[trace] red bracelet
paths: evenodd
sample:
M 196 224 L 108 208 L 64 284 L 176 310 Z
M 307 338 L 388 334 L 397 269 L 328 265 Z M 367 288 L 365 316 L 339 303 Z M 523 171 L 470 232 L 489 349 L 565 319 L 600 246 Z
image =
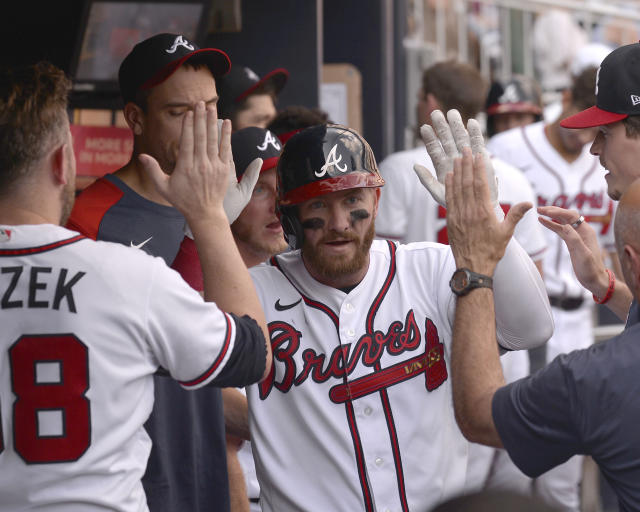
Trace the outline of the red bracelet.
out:
M 610 269 L 606 269 L 609 277 L 609 285 L 607 291 L 605 295 L 601 300 L 593 293 L 593 300 L 598 304 L 604 304 L 609 301 L 613 294 L 615 286 L 615 276 Z

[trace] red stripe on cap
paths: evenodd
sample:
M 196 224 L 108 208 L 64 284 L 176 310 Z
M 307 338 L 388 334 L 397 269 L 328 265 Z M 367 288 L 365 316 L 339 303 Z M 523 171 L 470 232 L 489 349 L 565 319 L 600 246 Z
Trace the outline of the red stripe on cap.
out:
M 277 136 L 284 145 L 291 137 L 303 130 L 301 129 L 296 129 L 291 131 Z
M 212 70 L 213 75 L 219 74 L 222 75 L 227 74 L 231 67 L 231 62 L 227 54 L 221 50 L 213 48 L 204 48 L 193 51 L 179 59 L 172 62 L 160 70 L 154 75 L 140 86 L 140 90 L 144 90 L 149 89 L 167 80 L 184 62 L 201 53 L 218 53 L 226 59 L 226 69 Z
M 280 74 L 284 74 L 288 79 L 289 75 L 289 71 L 284 68 L 278 68 L 268 73 L 252 86 L 246 90 L 241 94 L 234 99 L 234 102 L 239 102 L 246 98 L 246 97 L 250 95 L 257 89 L 271 79 L 276 75 Z
M 542 113 L 542 109 L 535 105 L 531 103 L 525 102 L 517 102 L 515 103 L 509 103 L 495 104 L 489 107 L 486 111 L 487 115 L 492 115 L 506 113 L 530 113 L 538 115 Z
M 619 121 L 628 117 L 628 114 L 623 114 L 615 113 L 600 109 L 596 105 L 560 121 L 560 125 L 565 128 L 570 128 L 574 129 L 594 127 L 613 123 Z
M 279 156 L 274 156 L 264 160 L 261 168 L 261 172 L 268 170 L 276 166 L 279 159 Z
M 343 176 L 339 176 L 309 183 L 305 185 L 289 191 L 278 203 L 282 206 L 298 204 L 315 197 L 342 190 L 365 187 L 367 188 L 384 186 L 385 182 L 381 176 L 372 173 L 360 172 L 353 172 Z

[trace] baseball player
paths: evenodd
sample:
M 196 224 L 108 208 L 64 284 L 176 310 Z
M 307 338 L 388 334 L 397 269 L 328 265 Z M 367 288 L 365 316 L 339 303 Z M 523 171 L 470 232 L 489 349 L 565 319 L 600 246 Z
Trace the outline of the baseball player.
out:
M 376 234 L 382 238 L 389 238 L 403 242 L 432 241 L 448 243 L 446 224 L 446 209 L 422 190 L 417 176 L 412 170 L 415 163 L 432 169 L 434 167 L 422 143 L 420 147 L 391 154 L 380 163 L 380 171 L 385 181 L 385 186 L 381 193 L 378 216 L 376 220 Z M 424 71 L 418 106 L 419 122 L 432 125 L 431 113 L 438 109 L 446 111 L 453 108 L 461 108 L 461 114 L 465 123 L 483 109 L 485 100 L 482 74 L 471 65 L 453 61 L 438 62 Z M 477 445 L 470 447 L 469 468 L 467 491 L 477 490 L 486 486 L 496 485 L 524 492 L 530 489 L 530 481 L 507 458 L 486 447 Z M 531 186 L 520 171 L 499 158 L 492 158 L 493 170 L 498 178 L 498 187 L 501 206 L 507 212 L 512 205 L 522 202 L 531 202 L 535 200 Z M 514 236 L 540 269 L 542 256 L 547 247 L 542 228 L 537 221 L 534 211 L 527 213 L 518 225 Z M 516 380 L 529 374 L 529 357 L 525 351 L 516 351 L 500 358 L 505 372 L 510 379 Z
M 487 143 L 491 152 L 522 170 L 534 188 L 537 206 L 555 206 L 578 209 L 590 223 L 596 226 L 601 246 L 607 249 L 615 260 L 612 223 L 615 209 L 614 202 L 608 197 L 604 177 L 605 171 L 594 156 L 590 154 L 586 143 L 594 137 L 593 130 L 572 131 L 561 127 L 559 120 L 549 125 L 540 122 L 496 135 Z M 554 315 L 555 331 L 547 346 L 547 361 L 551 361 L 559 354 L 586 347 L 593 343 L 593 300 L 583 288 L 573 272 L 570 255 L 562 240 L 549 231 L 545 231 L 548 247 L 543 260 L 544 277 Z M 579 510 L 578 486 L 582 472 L 582 458 L 575 458 L 537 479 L 535 490 L 552 503 L 557 504 L 568 510 Z M 565 96 L 562 119 L 595 103 L 593 85 L 595 78 L 596 68 L 590 68 L 576 77 L 570 95 Z
M 204 261 L 204 292 L 206 302 L 160 259 L 118 244 L 95 241 L 61 227 L 71 211 L 75 189 L 75 161 L 66 109 L 70 83 L 62 72 L 48 63 L 1 73 L 0 102 L 3 115 L 0 125 L 0 294 L 0 321 L 3 326 L 0 342 L 0 492 L 3 510 L 93 511 L 110 510 L 138 512 L 148 510 L 141 481 L 152 443 L 142 427 L 153 407 L 153 375 L 161 366 L 187 390 L 209 385 L 242 385 L 257 381 L 269 373 L 270 357 L 265 320 L 249 276 L 234 245 L 223 204 L 230 165 L 230 122 L 223 125 L 219 152 L 216 112 L 200 102 L 184 117 L 176 164 L 171 177 L 164 174 L 155 158 L 141 154 L 140 161 L 164 198 L 182 212 L 191 225 Z M 231 203 L 246 203 L 247 197 L 233 196 Z
M 218 98 L 216 81 L 231 68 L 227 54 L 216 48 L 200 48 L 182 35 L 164 33 L 155 35 L 135 45 L 119 67 L 119 83 L 124 105 L 123 112 L 134 138 L 134 147 L 131 159 L 126 165 L 96 181 L 79 195 L 67 226 L 93 239 L 117 242 L 137 247 L 152 255 L 163 257 L 168 266 L 174 261 L 184 236 L 185 218 L 156 189 L 154 184 L 139 163 L 138 155 L 143 152 L 152 155 L 167 173 L 171 173 L 175 165 L 184 116 L 201 100 L 214 107 Z M 159 375 L 155 380 L 155 402 L 154 409 L 145 427 L 154 442 L 143 484 L 148 497 L 149 507 L 154 512 L 181 510 L 208 512 L 214 506 L 223 511 L 228 510 L 230 500 L 226 459 L 225 426 L 233 427 L 224 421 L 233 410 L 229 403 L 223 412 L 223 392 L 217 388 L 206 388 L 188 394 L 174 381 Z M 246 173 L 241 187 L 247 186 L 249 190 L 257 178 L 260 162 Z M 233 174 L 229 180 L 231 186 L 236 178 Z
M 220 97 L 218 104 L 218 111 L 221 118 L 231 119 L 234 131 L 249 127 L 256 127 L 265 128 L 276 115 L 276 99 L 288 81 L 289 73 L 285 68 L 274 69 L 261 78 L 251 68 L 241 65 L 234 65 L 230 71 L 218 80 L 218 89 Z
M 538 84 L 531 78 L 524 75 L 514 75 L 509 80 L 495 81 L 491 84 L 487 98 L 485 110 L 487 115 L 487 133 L 489 137 L 501 132 L 514 128 L 527 125 L 542 120 L 542 107 L 541 92 Z
M 380 189 L 383 183 L 368 143 L 353 130 L 333 124 L 304 129 L 287 141 L 277 167 L 278 208 L 285 235 L 294 249 L 250 270 L 268 321 L 275 364 L 268 378 L 258 386 L 247 387 L 251 434 L 261 493 L 261 505 L 264 512 L 315 510 L 349 511 L 362 510 L 424 510 L 462 489 L 466 473 L 467 445 L 454 423 L 451 405 L 449 349 L 455 299 L 448 283 L 455 270 L 448 247 L 428 242 L 404 245 L 373 239 Z M 514 240 L 495 275 L 495 292 L 503 306 L 498 322 L 500 344 L 507 349 L 522 349 L 543 343 L 553 329 L 540 275 L 526 254 Z M 451 115 L 454 137 L 443 117 L 440 132 L 444 145 L 430 150 L 446 168 L 458 154 L 456 148 L 472 143 L 476 154 L 482 154 L 483 141 L 476 122 L 469 137 L 459 116 Z M 425 181 L 438 196 L 443 197 L 442 184 Z M 486 285 L 468 275 L 468 286 Z M 494 186 L 495 212 L 502 216 Z

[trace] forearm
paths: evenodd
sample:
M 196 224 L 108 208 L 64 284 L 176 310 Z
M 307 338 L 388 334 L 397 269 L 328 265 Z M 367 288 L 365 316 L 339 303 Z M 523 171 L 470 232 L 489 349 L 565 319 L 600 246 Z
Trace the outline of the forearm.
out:
M 615 276 L 614 290 L 610 299 L 606 301 L 605 305 L 624 322 L 626 320 L 633 297 L 630 290 L 623 280 L 622 273 L 617 254 L 614 252 L 609 254 L 611 265 L 611 269 Z M 609 276 L 605 269 L 598 273 L 599 279 L 595 279 L 590 290 L 596 297 L 603 298 L 606 296 L 610 283 Z
M 224 409 L 224 414 L 226 433 L 247 441 L 250 440 L 250 435 L 248 423 L 248 405 L 246 397 L 239 391 L 234 388 L 222 388 L 222 394 Z
M 500 343 L 507 349 L 516 350 L 533 348 L 544 344 L 551 336 L 553 332 L 553 319 L 545 287 L 539 272 L 530 258 L 518 243 L 512 239 L 509 243 L 503 257 L 496 267 L 494 277 L 494 290 L 496 317 L 496 323 L 498 330 Z
M 264 313 L 248 271 L 239 253 L 231 232 L 226 216 L 222 207 L 205 217 L 187 220 L 194 236 L 202 268 L 205 300 L 214 301 L 222 310 L 230 312 L 240 316 L 247 315 L 256 320 L 262 329 L 265 340 L 269 339 Z M 263 378 L 269 374 L 271 366 L 271 344 L 265 341 L 267 353 L 266 364 Z
M 498 447 L 502 445 L 493 421 L 491 404 L 495 391 L 505 383 L 500 363 L 495 331 L 493 294 L 489 288 L 479 288 L 457 299 L 453 338 L 452 361 L 452 381 L 454 408 L 457 422 L 464 436 L 470 441 Z

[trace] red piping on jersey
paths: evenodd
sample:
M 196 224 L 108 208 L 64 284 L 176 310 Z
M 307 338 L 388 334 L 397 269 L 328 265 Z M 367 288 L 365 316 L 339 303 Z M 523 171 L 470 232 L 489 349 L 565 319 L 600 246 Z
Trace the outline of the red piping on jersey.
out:
M 374 508 L 368 478 L 362 445 L 355 417 L 350 389 L 347 374 L 346 361 L 344 361 L 343 368 L 344 372 L 342 377 L 344 385 L 350 397 L 345 402 L 345 410 L 352 440 L 358 469 L 358 474 L 366 512 L 374 512 Z M 278 261 L 277 256 L 273 256 L 269 262 L 280 271 L 291 284 L 300 294 L 306 304 L 326 314 L 333 321 L 339 340 L 339 317 L 329 307 L 302 294 L 293 283 L 283 270 Z
M 0 250 L 0 257 L 31 255 L 53 250 L 76 242 L 87 238 L 83 235 L 75 235 L 73 237 L 48 244 L 36 247 L 16 249 L 8 249 Z
M 70 217 L 66 226 L 70 229 L 77 231 L 94 240 L 97 240 L 101 222 L 104 216 L 114 204 L 118 202 L 125 193 L 114 184 L 104 178 L 100 178 L 84 190 L 77 198 Z
M 403 468 L 397 435 L 387 391 L 385 387 L 379 391 L 388 428 L 390 442 L 392 448 L 397 479 L 399 496 L 403 512 L 409 511 L 404 480 Z M 387 240 L 390 254 L 390 262 L 387 276 L 381 288 L 373 302 L 367 315 L 366 324 L 366 331 L 369 335 L 374 336 L 374 319 L 380 306 L 390 287 L 391 283 L 396 275 L 396 244 Z M 377 372 L 381 372 L 381 366 L 378 360 L 373 369 Z
M 327 314 L 334 324 L 337 330 L 339 327 L 339 318 L 337 314 L 326 305 L 320 302 L 314 300 L 306 296 L 301 292 L 295 286 L 291 280 L 286 274 L 281 267 L 278 261 L 276 256 L 273 256 L 269 262 L 278 269 L 298 292 L 301 296 L 304 302 L 309 306 L 319 310 Z M 339 330 L 338 333 L 339 336 Z
M 210 377 L 212 373 L 214 373 L 224 358 L 230 345 L 231 333 L 231 317 L 226 313 L 224 313 L 227 326 L 225 341 L 219 355 L 211 366 L 199 377 L 190 381 L 180 381 L 180 384 L 186 387 L 192 387 L 204 381 Z

